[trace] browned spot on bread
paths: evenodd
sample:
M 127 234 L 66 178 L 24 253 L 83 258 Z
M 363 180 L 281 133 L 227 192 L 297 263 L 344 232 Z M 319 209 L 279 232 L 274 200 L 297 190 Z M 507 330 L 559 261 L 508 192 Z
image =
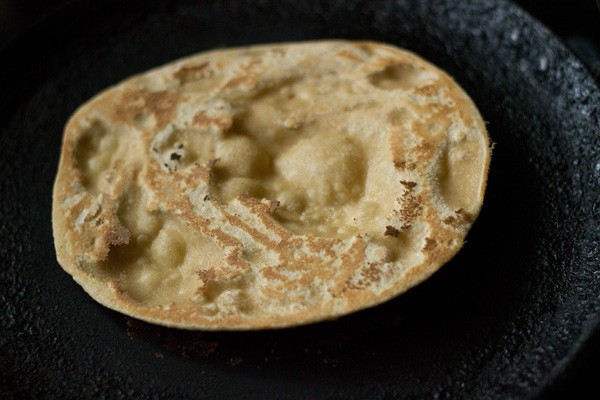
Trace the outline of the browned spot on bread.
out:
M 145 103 L 144 108 L 150 111 L 155 116 L 158 126 L 164 126 L 171 120 L 175 110 L 175 108 L 179 103 L 181 97 L 178 93 L 166 90 L 155 92 L 147 92 L 144 97 Z
M 362 58 L 357 55 L 353 52 L 348 50 L 342 50 L 337 52 L 338 56 L 348 59 L 355 62 L 359 62 L 362 61 Z
M 236 249 L 228 254 L 225 258 L 225 262 L 229 265 L 240 270 L 247 270 L 251 269 L 251 265 L 248 262 L 241 258 L 241 251 L 240 249 Z
M 416 182 L 405 182 L 406 183 L 402 183 L 405 188 L 405 190 L 401 197 L 396 200 L 399 202 L 401 208 L 393 210 L 393 214 L 398 217 L 402 224 L 401 229 L 409 228 L 414 220 L 421 216 L 424 207 L 421 195 L 414 194 L 414 189 L 416 186 Z
M 416 90 L 415 88 L 416 93 L 417 93 L 424 96 L 433 96 L 437 95 L 439 90 L 439 86 L 437 85 L 431 84 L 433 85 L 428 85 L 420 87 L 419 86 Z
M 392 155 L 394 165 L 398 168 L 405 169 L 407 162 L 407 155 L 404 147 L 401 143 L 400 139 L 401 133 L 399 128 L 391 128 L 391 133 L 389 137 L 389 144 Z
M 423 248 L 423 250 L 428 251 L 434 250 L 436 246 L 437 248 L 437 241 L 434 239 L 428 237 L 428 238 L 425 239 L 425 244 Z
M 385 236 L 399 237 L 400 235 L 400 231 L 396 228 L 390 225 L 388 225 L 387 227 L 386 225 Z
M 453 111 L 448 106 L 436 104 L 432 109 L 434 112 L 427 118 L 413 121 L 411 126 L 412 126 L 413 131 L 423 138 L 427 138 L 424 142 L 424 146 L 421 147 L 425 151 L 430 151 L 436 147 L 435 143 L 439 142 L 439 137 L 446 134 L 452 123 L 451 115 Z
M 271 201 L 271 204 L 269 210 L 270 213 L 274 213 L 280 206 L 280 202 L 278 201 Z
M 226 82 L 223 88 L 227 89 L 229 88 L 233 88 L 242 84 L 246 83 L 248 80 L 248 76 L 242 75 L 244 76 L 241 76 L 235 77 Z
M 223 118 L 210 117 L 205 111 L 200 111 L 194 115 L 192 120 L 192 124 L 196 126 L 208 126 L 213 125 L 219 128 L 223 132 L 227 131 L 231 127 L 233 122 L 231 117 Z
M 175 171 L 172 178 L 179 183 L 178 187 L 183 188 L 192 188 L 197 186 L 199 182 L 209 183 L 213 166 L 210 161 L 204 165 L 196 163 L 187 168 L 185 171 Z M 160 172 L 157 170 L 148 173 L 153 175 Z M 159 187 L 161 184 L 155 179 L 153 179 Z
M 463 209 L 461 208 L 456 210 L 454 214 L 447 217 L 442 221 L 447 225 L 450 225 L 454 227 L 458 227 L 464 224 L 470 224 L 474 221 L 474 217 Z
M 226 247 L 232 247 L 239 246 L 239 240 L 232 236 L 226 233 L 219 229 L 210 229 L 210 236 L 214 238 L 221 246 Z
M 235 215 L 226 215 L 224 218 L 230 223 L 234 226 L 238 227 L 250 234 L 250 236 L 254 238 L 255 241 L 261 244 L 268 249 L 274 249 L 277 244 L 273 241 L 266 235 L 255 228 L 250 226 L 246 223 L 239 217 Z
M 361 286 L 367 286 L 372 283 L 378 282 L 381 278 L 382 272 L 379 265 L 376 263 L 370 262 L 368 266 L 361 271 L 361 279 L 357 282 Z
M 316 253 L 323 253 L 331 255 L 332 253 L 331 247 L 339 242 L 339 240 L 331 238 L 316 237 L 307 244 L 309 249 Z
M 457 225 L 457 218 L 453 215 L 449 215 L 451 216 L 446 217 L 443 221 L 445 224 L 454 226 Z
M 413 190 L 417 185 L 417 183 L 413 181 L 408 181 L 402 180 L 399 182 L 409 190 Z
M 394 166 L 399 169 L 406 169 L 406 164 L 407 164 L 405 160 L 401 160 L 395 159 L 393 162 Z
M 198 269 L 196 272 L 198 279 L 205 283 L 214 280 L 216 276 L 216 272 L 214 268 L 210 268 L 205 270 Z
M 279 267 L 280 266 L 277 266 L 273 267 L 263 268 L 261 271 L 261 275 L 265 278 L 271 280 L 277 280 L 283 282 L 285 282 L 287 279 L 285 275 L 278 271 Z
M 474 217 L 469 213 L 462 208 L 459 209 L 454 212 L 461 218 L 463 222 L 467 223 L 471 223 L 474 221 Z
M 119 103 L 111 105 L 113 112 L 113 117 L 116 122 L 127 124 L 133 124 L 137 116 L 141 113 L 146 112 L 154 116 L 157 128 L 162 128 L 172 119 L 176 107 L 179 103 L 182 97 L 179 93 L 169 90 L 151 91 L 143 89 L 127 89 L 121 96 Z
M 106 242 L 110 245 L 114 245 L 127 244 L 130 239 L 130 233 L 128 229 L 121 225 L 116 225 L 110 230 L 106 233 Z
M 343 253 L 340 256 L 341 261 L 340 270 L 344 272 L 337 281 L 337 285 L 332 288 L 329 292 L 334 296 L 338 296 L 347 290 L 354 288 L 350 281 L 352 277 L 360 267 L 362 263 L 361 262 L 364 258 L 366 244 L 360 240 L 355 240 L 349 248 Z
M 401 126 L 405 121 L 410 120 L 410 115 L 406 109 L 402 108 L 396 108 L 392 110 L 387 114 L 387 119 L 389 123 L 393 126 Z
M 212 72 L 209 67 L 209 62 L 203 62 L 197 65 L 186 65 L 180 68 L 173 76 L 182 83 L 186 83 L 192 81 L 207 78 L 211 76 Z

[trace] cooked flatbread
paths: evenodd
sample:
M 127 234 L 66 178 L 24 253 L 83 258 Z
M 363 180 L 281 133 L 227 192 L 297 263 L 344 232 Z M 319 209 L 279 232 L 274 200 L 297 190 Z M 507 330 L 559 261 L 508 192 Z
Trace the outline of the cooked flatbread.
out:
M 115 310 L 152 323 L 188 329 L 237 330 L 292 326 L 338 317 L 391 299 L 432 275 L 461 248 L 464 238 L 479 213 L 483 199 L 490 156 L 488 137 L 480 114 L 465 92 L 444 72 L 410 52 L 373 42 L 324 41 L 255 46 L 202 53 L 133 77 L 107 89 L 79 108 L 65 128 L 61 158 L 53 194 L 53 226 L 58 262 L 95 300 Z

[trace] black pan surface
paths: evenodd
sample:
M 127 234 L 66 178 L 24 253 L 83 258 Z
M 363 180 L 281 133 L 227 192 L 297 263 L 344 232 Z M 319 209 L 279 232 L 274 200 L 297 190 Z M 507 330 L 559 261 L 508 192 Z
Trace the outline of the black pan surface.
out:
M 597 338 L 600 319 L 600 90 L 587 71 L 551 33 L 520 10 L 506 1 L 355 1 L 136 1 L 76 1 L 3 50 L 0 56 L 0 380 L 0 397 L 59 398 L 268 398 L 297 399 L 430 398 L 475 399 L 543 397 L 554 391 L 581 357 L 586 345 Z M 430 280 L 387 304 L 330 322 L 283 330 L 229 333 L 180 331 L 146 324 L 113 312 L 92 301 L 56 263 L 51 230 L 51 192 L 60 150 L 63 125 L 76 107 L 100 90 L 132 74 L 199 51 L 216 47 L 320 38 L 373 39 L 412 49 L 448 71 L 471 95 L 482 112 L 495 146 L 484 208 L 461 253 Z

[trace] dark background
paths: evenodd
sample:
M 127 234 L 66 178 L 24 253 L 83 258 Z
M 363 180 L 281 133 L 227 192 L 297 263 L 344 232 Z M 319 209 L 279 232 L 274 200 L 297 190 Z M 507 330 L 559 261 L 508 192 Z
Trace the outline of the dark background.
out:
M 515 2 L 555 32 L 591 70 L 596 79 L 600 81 L 600 14 L 595 0 L 516 0 Z M 64 4 L 76 0 L 0 0 L 0 47 L 25 30 L 46 16 L 56 11 Z
M 600 13 L 594 0 L 561 1 L 555 0 L 521 0 L 515 2 L 547 26 L 561 38 L 566 44 L 584 63 L 599 83 L 600 81 Z M 17 36 L 44 18 L 60 9 L 69 0 L 0 0 L 0 49 Z M 566 382 L 552 398 L 582 398 L 582 394 L 587 394 L 586 398 L 595 397 L 600 392 L 595 380 L 600 370 L 600 339 L 597 334 L 595 339 L 585 347 L 572 376 L 566 377 Z

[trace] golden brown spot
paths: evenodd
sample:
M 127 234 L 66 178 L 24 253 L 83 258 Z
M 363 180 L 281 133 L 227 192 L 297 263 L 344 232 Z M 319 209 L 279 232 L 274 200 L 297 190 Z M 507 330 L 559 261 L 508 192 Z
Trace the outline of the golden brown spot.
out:
M 428 85 L 421 87 L 417 88 L 416 91 L 419 94 L 425 96 L 434 96 L 438 94 L 439 89 L 439 85 L 431 84 L 433 85 Z
M 209 64 L 207 61 L 197 65 L 187 65 L 180 68 L 173 76 L 182 83 L 184 83 L 209 77 L 212 75 L 212 71 L 208 68 Z
M 129 124 L 134 124 L 138 116 L 142 113 L 148 112 L 154 115 L 158 129 L 164 127 L 173 117 L 175 110 L 181 99 L 181 95 L 176 92 L 166 90 L 155 92 L 141 89 L 131 89 L 122 94 L 120 101 L 113 106 L 113 118 L 118 122 Z
M 434 109 L 435 111 L 429 118 L 420 120 L 414 120 L 411 126 L 413 131 L 422 138 L 439 137 L 446 134 L 452 123 L 451 119 L 449 116 L 453 111 L 445 105 L 435 105 Z M 435 139 L 436 143 L 439 139 Z
M 211 171 L 212 166 L 206 165 L 194 164 L 191 168 L 187 169 L 185 174 L 183 173 L 177 175 L 177 178 L 180 178 L 184 183 L 186 187 L 192 187 L 196 186 L 199 182 L 203 182 L 207 183 L 210 181 Z
M 205 283 L 206 283 L 215 279 L 216 275 L 215 269 L 214 268 L 210 268 L 206 270 L 197 269 L 196 274 L 198 278 L 198 279 Z
M 445 218 L 443 221 L 446 225 L 449 225 L 454 227 L 458 227 L 466 223 L 470 224 L 474 221 L 474 217 L 469 213 L 464 210 L 465 209 L 459 208 L 461 209 L 456 210 L 454 215 L 451 215 Z
M 401 160 L 395 159 L 394 161 L 393 159 L 394 166 L 399 169 L 405 169 L 407 164 L 405 160 Z
M 406 169 L 412 164 L 408 158 L 409 157 L 409 153 L 401 141 L 402 134 L 403 134 L 401 129 L 397 127 L 392 127 L 390 136 L 389 137 L 389 144 L 392 156 L 392 159 L 395 167 L 401 169 Z
M 243 298 L 239 298 L 242 294 L 241 290 L 245 289 L 249 283 L 248 277 L 244 275 L 239 275 L 232 277 L 220 277 L 223 279 L 211 280 L 201 287 L 197 289 L 196 293 L 202 295 L 205 301 L 209 303 L 213 302 L 226 291 L 237 291 L 237 307 L 245 307 L 246 305 L 241 303 L 245 302 Z
M 232 247 L 239 246 L 239 240 L 232 236 L 225 233 L 221 230 L 216 228 L 211 230 L 210 231 L 210 236 L 220 243 L 220 245 L 224 247 Z
M 437 243 L 436 240 L 428 237 L 428 238 L 425 239 L 425 246 L 424 244 L 423 250 L 428 251 L 430 251 L 437 247 Z
M 463 222 L 467 223 L 471 223 L 474 221 L 474 217 L 469 213 L 462 208 L 459 209 L 454 212 L 461 218 Z
M 405 181 L 403 180 L 399 182 L 404 186 L 409 190 L 410 190 L 414 189 L 417 185 L 417 183 L 413 181 Z
M 256 59 L 243 63 L 241 66 L 244 71 L 248 71 L 252 69 L 254 66 L 262 64 L 262 61 L 258 59 Z
M 277 267 L 262 268 L 261 273 L 265 279 L 272 280 L 278 280 L 283 282 L 287 281 L 287 277 L 280 272 L 278 270 L 279 266 L 275 266 Z
M 339 242 L 339 240 L 330 238 L 315 237 L 312 241 L 308 242 L 307 244 L 310 250 L 316 253 L 320 253 L 322 252 L 326 254 L 332 254 L 331 246 Z
M 176 107 L 179 103 L 180 97 L 179 93 L 168 91 L 161 91 L 157 92 L 147 92 L 145 95 L 145 108 L 149 109 L 151 113 L 153 113 L 157 121 L 157 125 L 163 126 L 171 120 Z
M 390 124 L 394 126 L 402 125 L 403 124 L 405 120 L 409 119 L 409 114 L 407 110 L 402 108 L 396 108 L 389 112 L 387 116 L 387 119 Z
M 111 245 L 115 245 L 126 244 L 130 241 L 130 233 L 128 229 L 123 226 L 119 224 L 113 227 L 113 229 L 108 232 L 106 236 L 106 240 L 107 244 Z
M 230 266 L 239 268 L 240 269 L 251 269 L 251 265 L 245 260 L 241 258 L 241 249 L 237 249 L 228 254 L 225 258 L 226 263 Z
M 236 226 L 248 233 L 253 237 L 255 241 L 265 246 L 265 248 L 274 248 L 275 244 L 268 236 L 260 232 L 260 231 L 244 222 L 241 218 L 236 215 L 226 215 L 225 218 L 231 225 Z M 245 268 L 247 265 L 240 265 Z M 233 260 L 238 260 L 234 258 Z
M 364 259 L 366 246 L 365 242 L 361 240 L 356 240 L 347 251 L 343 252 L 340 256 L 341 260 L 341 264 L 339 268 L 340 271 L 344 271 L 346 276 L 343 280 L 341 278 L 338 284 L 329 291 L 334 297 L 340 295 L 347 290 L 357 288 L 351 283 L 351 278 L 359 267 Z
M 353 52 L 348 50 L 342 50 L 337 53 L 337 54 L 342 57 L 348 59 L 352 61 L 359 62 L 363 60 Z
M 403 183 L 407 189 L 403 194 L 402 197 L 397 199 L 398 203 L 401 204 L 401 209 L 392 211 L 403 222 L 402 229 L 410 227 L 413 221 L 420 216 L 423 210 L 422 200 L 421 196 L 416 195 L 412 192 L 416 185 L 411 184 L 415 182 L 406 182 L 408 186 Z
M 248 76 L 239 76 L 229 80 L 223 87 L 225 89 L 232 88 L 238 86 L 242 84 L 248 80 Z
M 369 266 L 362 270 L 362 278 L 359 282 L 360 285 L 367 286 L 372 283 L 379 281 L 381 277 L 382 272 L 378 264 L 372 262 L 367 265 Z
M 250 209 L 255 214 L 259 214 L 265 210 L 265 204 L 259 199 L 255 197 L 249 195 L 245 193 L 241 193 L 238 197 L 239 202 Z M 268 209 L 271 209 L 273 206 L 272 202 Z
M 233 122 L 231 117 L 219 118 L 211 117 L 204 111 L 200 111 L 194 115 L 192 120 L 192 124 L 198 126 L 208 126 L 213 125 L 219 128 L 223 132 L 227 131 L 231 127 Z

